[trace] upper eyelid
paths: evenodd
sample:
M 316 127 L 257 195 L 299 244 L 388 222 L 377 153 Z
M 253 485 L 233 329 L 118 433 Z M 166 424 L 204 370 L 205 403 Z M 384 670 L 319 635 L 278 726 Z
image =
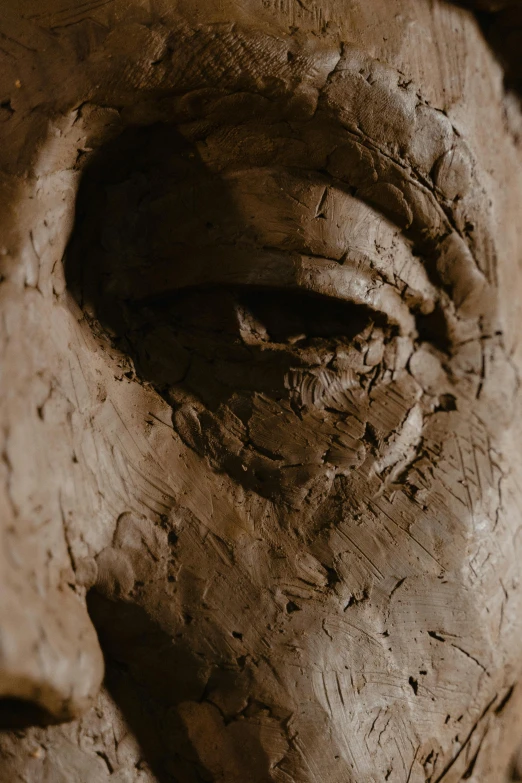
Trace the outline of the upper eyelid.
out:
M 361 305 L 384 315 L 389 323 L 398 328 L 399 333 L 406 336 L 415 334 L 415 318 L 398 290 L 383 279 L 371 266 L 369 260 L 359 253 L 352 257 L 348 256 L 342 265 L 333 260 L 271 250 L 240 249 L 231 247 L 224 248 L 220 247 L 198 253 L 183 265 L 175 264 L 170 261 L 145 270 L 138 268 L 126 278 L 126 296 L 135 301 L 142 301 L 150 298 L 179 292 L 187 288 L 215 286 L 246 286 L 270 288 L 316 294 L 336 300 Z

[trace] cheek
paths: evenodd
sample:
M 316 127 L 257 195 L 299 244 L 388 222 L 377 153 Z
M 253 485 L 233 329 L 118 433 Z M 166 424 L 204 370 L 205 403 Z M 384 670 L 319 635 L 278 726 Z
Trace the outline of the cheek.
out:
M 477 420 L 454 411 L 440 411 L 429 418 L 422 431 L 422 447 L 397 486 L 390 486 L 364 463 L 334 477 L 318 503 L 307 498 L 295 508 L 284 502 L 280 488 L 272 500 L 241 486 L 200 459 L 178 468 L 186 483 L 160 527 L 130 514 L 120 518 L 110 551 L 98 559 L 100 571 L 117 573 L 114 562 L 125 562 L 135 575 L 115 589 L 113 580 L 102 581 L 89 606 L 109 657 L 128 666 L 131 677 L 150 694 L 164 719 L 160 733 L 173 748 L 182 726 L 200 762 L 207 768 L 233 764 L 246 775 L 247 754 L 262 753 L 265 735 L 279 738 L 266 752 L 297 764 L 284 726 L 290 715 L 293 730 L 308 741 L 303 753 L 308 763 L 317 762 L 327 745 L 348 776 L 349 760 L 344 748 L 347 737 L 367 736 L 376 720 L 380 728 L 360 758 L 361 769 L 373 770 L 379 755 L 385 761 L 395 757 L 397 732 L 431 746 L 434 731 L 443 748 L 460 732 L 469 732 L 475 711 L 482 712 L 496 691 L 505 693 L 503 669 L 509 642 L 501 627 L 502 607 L 492 586 L 510 564 L 494 558 L 490 535 L 498 502 L 499 472 L 488 453 L 488 436 Z M 373 456 L 378 455 L 378 434 L 364 445 Z M 218 737 L 215 752 L 200 737 Z
M 243 389 L 221 397 L 218 406 L 205 405 L 180 385 L 175 416 L 160 396 L 122 374 L 99 407 L 100 424 L 125 489 L 106 488 L 117 522 L 105 549 L 97 558 L 98 587 L 90 596 L 90 610 L 109 660 L 109 679 L 131 700 L 146 692 L 160 718 L 161 741 L 174 751 L 188 735 L 194 762 L 208 769 L 229 768 L 245 778 L 253 756 L 294 769 L 319 763 L 331 779 L 351 780 L 347 739 L 368 738 L 358 760 L 362 776 L 399 759 L 394 738 L 402 735 L 440 775 L 452 748 L 458 749 L 480 715 L 478 738 L 514 682 L 517 657 L 516 547 L 501 548 L 500 535 L 514 537 L 517 490 L 515 476 L 507 480 L 502 452 L 486 425 L 492 402 L 471 404 L 455 385 L 451 395 L 432 371 L 432 389 L 424 392 L 414 377 L 423 356 L 401 367 L 397 347 L 378 359 L 398 369 L 382 373 L 365 390 L 346 367 L 323 377 L 304 366 L 290 376 L 284 366 L 278 395 Z M 110 431 L 101 414 L 116 406 L 120 414 Z M 290 739 L 297 733 L 305 741 L 300 757 Z M 337 771 L 327 765 L 336 757 Z

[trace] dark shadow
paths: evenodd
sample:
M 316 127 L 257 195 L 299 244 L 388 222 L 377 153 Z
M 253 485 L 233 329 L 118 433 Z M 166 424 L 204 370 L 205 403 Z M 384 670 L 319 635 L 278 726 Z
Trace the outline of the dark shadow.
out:
M 4 698 L 0 700 L 0 731 L 22 729 L 34 726 L 47 726 L 57 722 L 49 713 L 37 704 L 29 700 L 13 698 Z
M 176 710 L 177 705 L 185 701 L 200 702 L 204 697 L 207 677 L 201 662 L 180 638 L 173 639 L 152 620 L 141 607 L 135 604 L 111 601 L 92 590 L 88 597 L 88 610 L 97 631 L 106 661 L 106 673 L 105 684 L 143 750 L 145 760 L 160 783 L 211 783 L 213 777 L 201 764 Z
M 236 691 L 245 694 L 245 661 L 241 659 L 209 663 L 199 649 L 202 643 L 191 640 L 191 633 L 198 619 L 186 616 L 177 629 L 165 631 L 138 604 L 109 600 L 93 589 L 88 596 L 88 608 L 104 651 L 106 663 L 106 687 L 123 714 L 143 752 L 144 760 L 160 783 L 213 783 L 215 776 L 200 758 L 202 744 L 206 746 L 203 752 L 221 770 L 223 754 L 222 743 L 229 724 L 233 722 L 242 734 L 232 733 L 225 739 L 233 770 L 244 770 L 244 783 L 268 783 L 272 778 L 269 771 L 270 763 L 257 732 L 258 726 L 256 713 L 269 708 L 248 697 L 246 708 L 236 715 L 225 714 L 218 705 Z M 178 708 L 182 704 L 191 711 L 205 704 L 205 715 L 212 714 L 211 725 L 206 722 L 193 724 L 191 730 L 199 735 L 199 753 L 192 743 Z
M 464 0 L 460 0 L 457 4 L 474 11 L 476 17 L 486 40 L 504 69 L 506 89 L 515 92 L 522 100 L 522 5 L 516 0 Z

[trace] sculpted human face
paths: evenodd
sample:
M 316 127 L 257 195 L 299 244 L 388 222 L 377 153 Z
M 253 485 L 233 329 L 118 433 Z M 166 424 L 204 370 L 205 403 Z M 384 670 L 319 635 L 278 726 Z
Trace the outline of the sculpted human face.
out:
M 469 14 L 428 2 L 288 4 L 261 2 L 192 4 L 186 0 L 154 9 L 114 2 L 88 9 L 6 14 L 7 45 L 4 80 L 2 349 L 3 353 L 0 684 L 5 725 L 84 718 L 71 725 L 3 735 L 0 768 L 9 779 L 159 781 L 397 783 L 501 780 L 518 740 L 520 616 L 519 304 L 521 162 L 505 111 L 501 73 Z M 106 656 L 107 688 L 95 703 L 104 669 L 96 632 Z

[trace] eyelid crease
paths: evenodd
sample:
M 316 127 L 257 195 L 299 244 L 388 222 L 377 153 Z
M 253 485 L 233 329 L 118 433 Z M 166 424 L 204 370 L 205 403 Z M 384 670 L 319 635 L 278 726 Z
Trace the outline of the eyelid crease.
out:
M 415 318 L 398 290 L 383 279 L 372 267 L 369 259 L 359 252 L 347 255 L 342 265 L 337 261 L 327 258 L 242 246 L 221 247 L 210 250 L 188 252 L 181 263 L 172 259 L 161 259 L 155 263 L 153 268 L 140 266 L 127 271 L 125 282 L 126 296 L 135 301 L 166 296 L 186 288 L 214 285 L 235 285 L 284 289 L 321 295 L 337 300 L 362 305 L 385 315 L 389 323 L 397 327 L 402 336 L 412 336 L 416 335 Z

